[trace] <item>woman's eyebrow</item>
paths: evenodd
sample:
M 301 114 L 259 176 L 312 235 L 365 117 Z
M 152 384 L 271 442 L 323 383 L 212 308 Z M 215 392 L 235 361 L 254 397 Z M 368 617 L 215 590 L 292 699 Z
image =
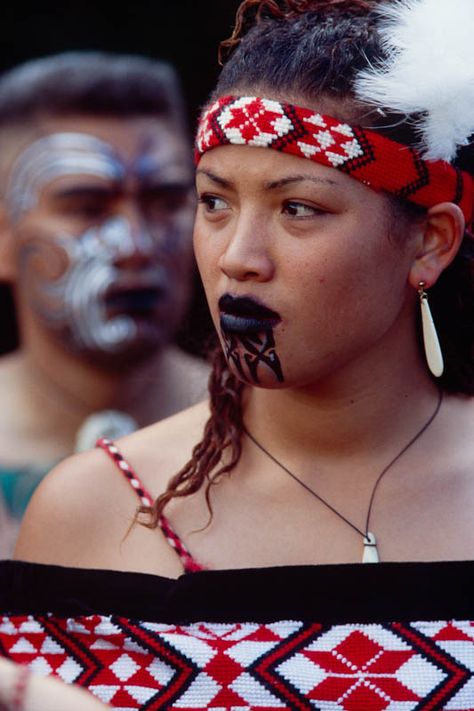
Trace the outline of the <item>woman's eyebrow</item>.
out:
M 233 186 L 232 181 L 225 179 L 206 169 L 198 168 L 196 171 L 196 175 L 200 175 L 200 174 L 204 175 L 221 187 L 226 188 L 232 188 Z
M 264 185 L 266 189 L 278 189 L 297 182 L 309 181 L 318 184 L 322 184 L 336 186 L 340 185 L 337 180 L 333 180 L 328 178 L 321 178 L 316 176 L 305 174 L 298 174 L 296 175 L 289 176 L 273 181 L 268 182 Z
M 281 188 L 294 183 L 308 181 L 318 184 L 336 186 L 340 185 L 337 180 L 333 180 L 329 178 L 321 178 L 313 175 L 305 174 L 297 174 L 284 177 L 280 179 L 264 183 L 264 189 L 273 190 Z M 226 188 L 233 188 L 233 183 L 229 180 L 217 175 L 211 171 L 206 169 L 198 168 L 196 171 L 196 175 L 202 174 L 221 187 Z

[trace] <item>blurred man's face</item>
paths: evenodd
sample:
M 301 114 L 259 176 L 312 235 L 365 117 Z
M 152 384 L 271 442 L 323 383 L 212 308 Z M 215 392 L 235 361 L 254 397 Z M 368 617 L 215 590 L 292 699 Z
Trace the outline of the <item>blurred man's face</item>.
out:
M 190 150 L 178 131 L 163 118 L 109 119 L 78 116 L 45 120 L 41 125 L 41 134 L 22 147 L 8 170 L 5 198 L 8 219 L 13 232 L 16 267 L 15 286 L 21 321 L 27 323 L 34 319 L 41 329 L 65 348 L 93 362 L 119 365 L 148 357 L 170 340 L 182 316 L 188 299 L 191 264 L 191 231 L 194 210 Z

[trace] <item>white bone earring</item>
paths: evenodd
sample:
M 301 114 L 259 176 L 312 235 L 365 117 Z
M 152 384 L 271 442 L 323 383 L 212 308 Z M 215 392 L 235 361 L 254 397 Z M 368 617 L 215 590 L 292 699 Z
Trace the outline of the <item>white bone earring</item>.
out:
M 420 301 L 422 325 L 422 330 L 424 347 L 426 359 L 429 369 L 435 377 L 439 377 L 443 374 L 444 368 L 444 364 L 443 357 L 436 329 L 428 302 L 428 298 L 424 288 L 426 282 L 419 282 L 418 289 L 418 293 Z

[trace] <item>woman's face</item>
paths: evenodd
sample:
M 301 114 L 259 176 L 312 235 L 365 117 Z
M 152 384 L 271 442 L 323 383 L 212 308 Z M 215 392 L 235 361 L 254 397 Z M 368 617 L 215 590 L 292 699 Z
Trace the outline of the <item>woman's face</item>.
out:
M 400 333 L 400 323 L 409 322 L 413 329 L 413 290 L 407 285 L 407 277 L 415 252 L 414 240 L 393 237 L 395 227 L 387 198 L 337 170 L 269 149 L 244 146 L 221 146 L 205 153 L 197 168 L 198 208 L 194 234 L 195 251 L 214 323 L 232 371 L 247 382 L 264 387 L 308 387 L 346 367 L 374 349 L 388 348 L 394 333 Z

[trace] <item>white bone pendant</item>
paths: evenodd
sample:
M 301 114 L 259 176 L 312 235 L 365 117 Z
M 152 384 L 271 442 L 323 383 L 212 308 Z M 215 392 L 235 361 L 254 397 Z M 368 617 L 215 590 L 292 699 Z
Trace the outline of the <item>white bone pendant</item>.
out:
M 364 550 L 363 554 L 362 563 L 378 563 L 379 561 L 376 539 L 374 534 L 368 531 L 367 534 L 364 538 Z
M 433 319 L 426 295 L 421 298 L 421 305 L 422 327 L 424 345 L 427 363 L 430 370 L 435 377 L 439 377 L 443 374 L 444 366 L 442 353 Z

